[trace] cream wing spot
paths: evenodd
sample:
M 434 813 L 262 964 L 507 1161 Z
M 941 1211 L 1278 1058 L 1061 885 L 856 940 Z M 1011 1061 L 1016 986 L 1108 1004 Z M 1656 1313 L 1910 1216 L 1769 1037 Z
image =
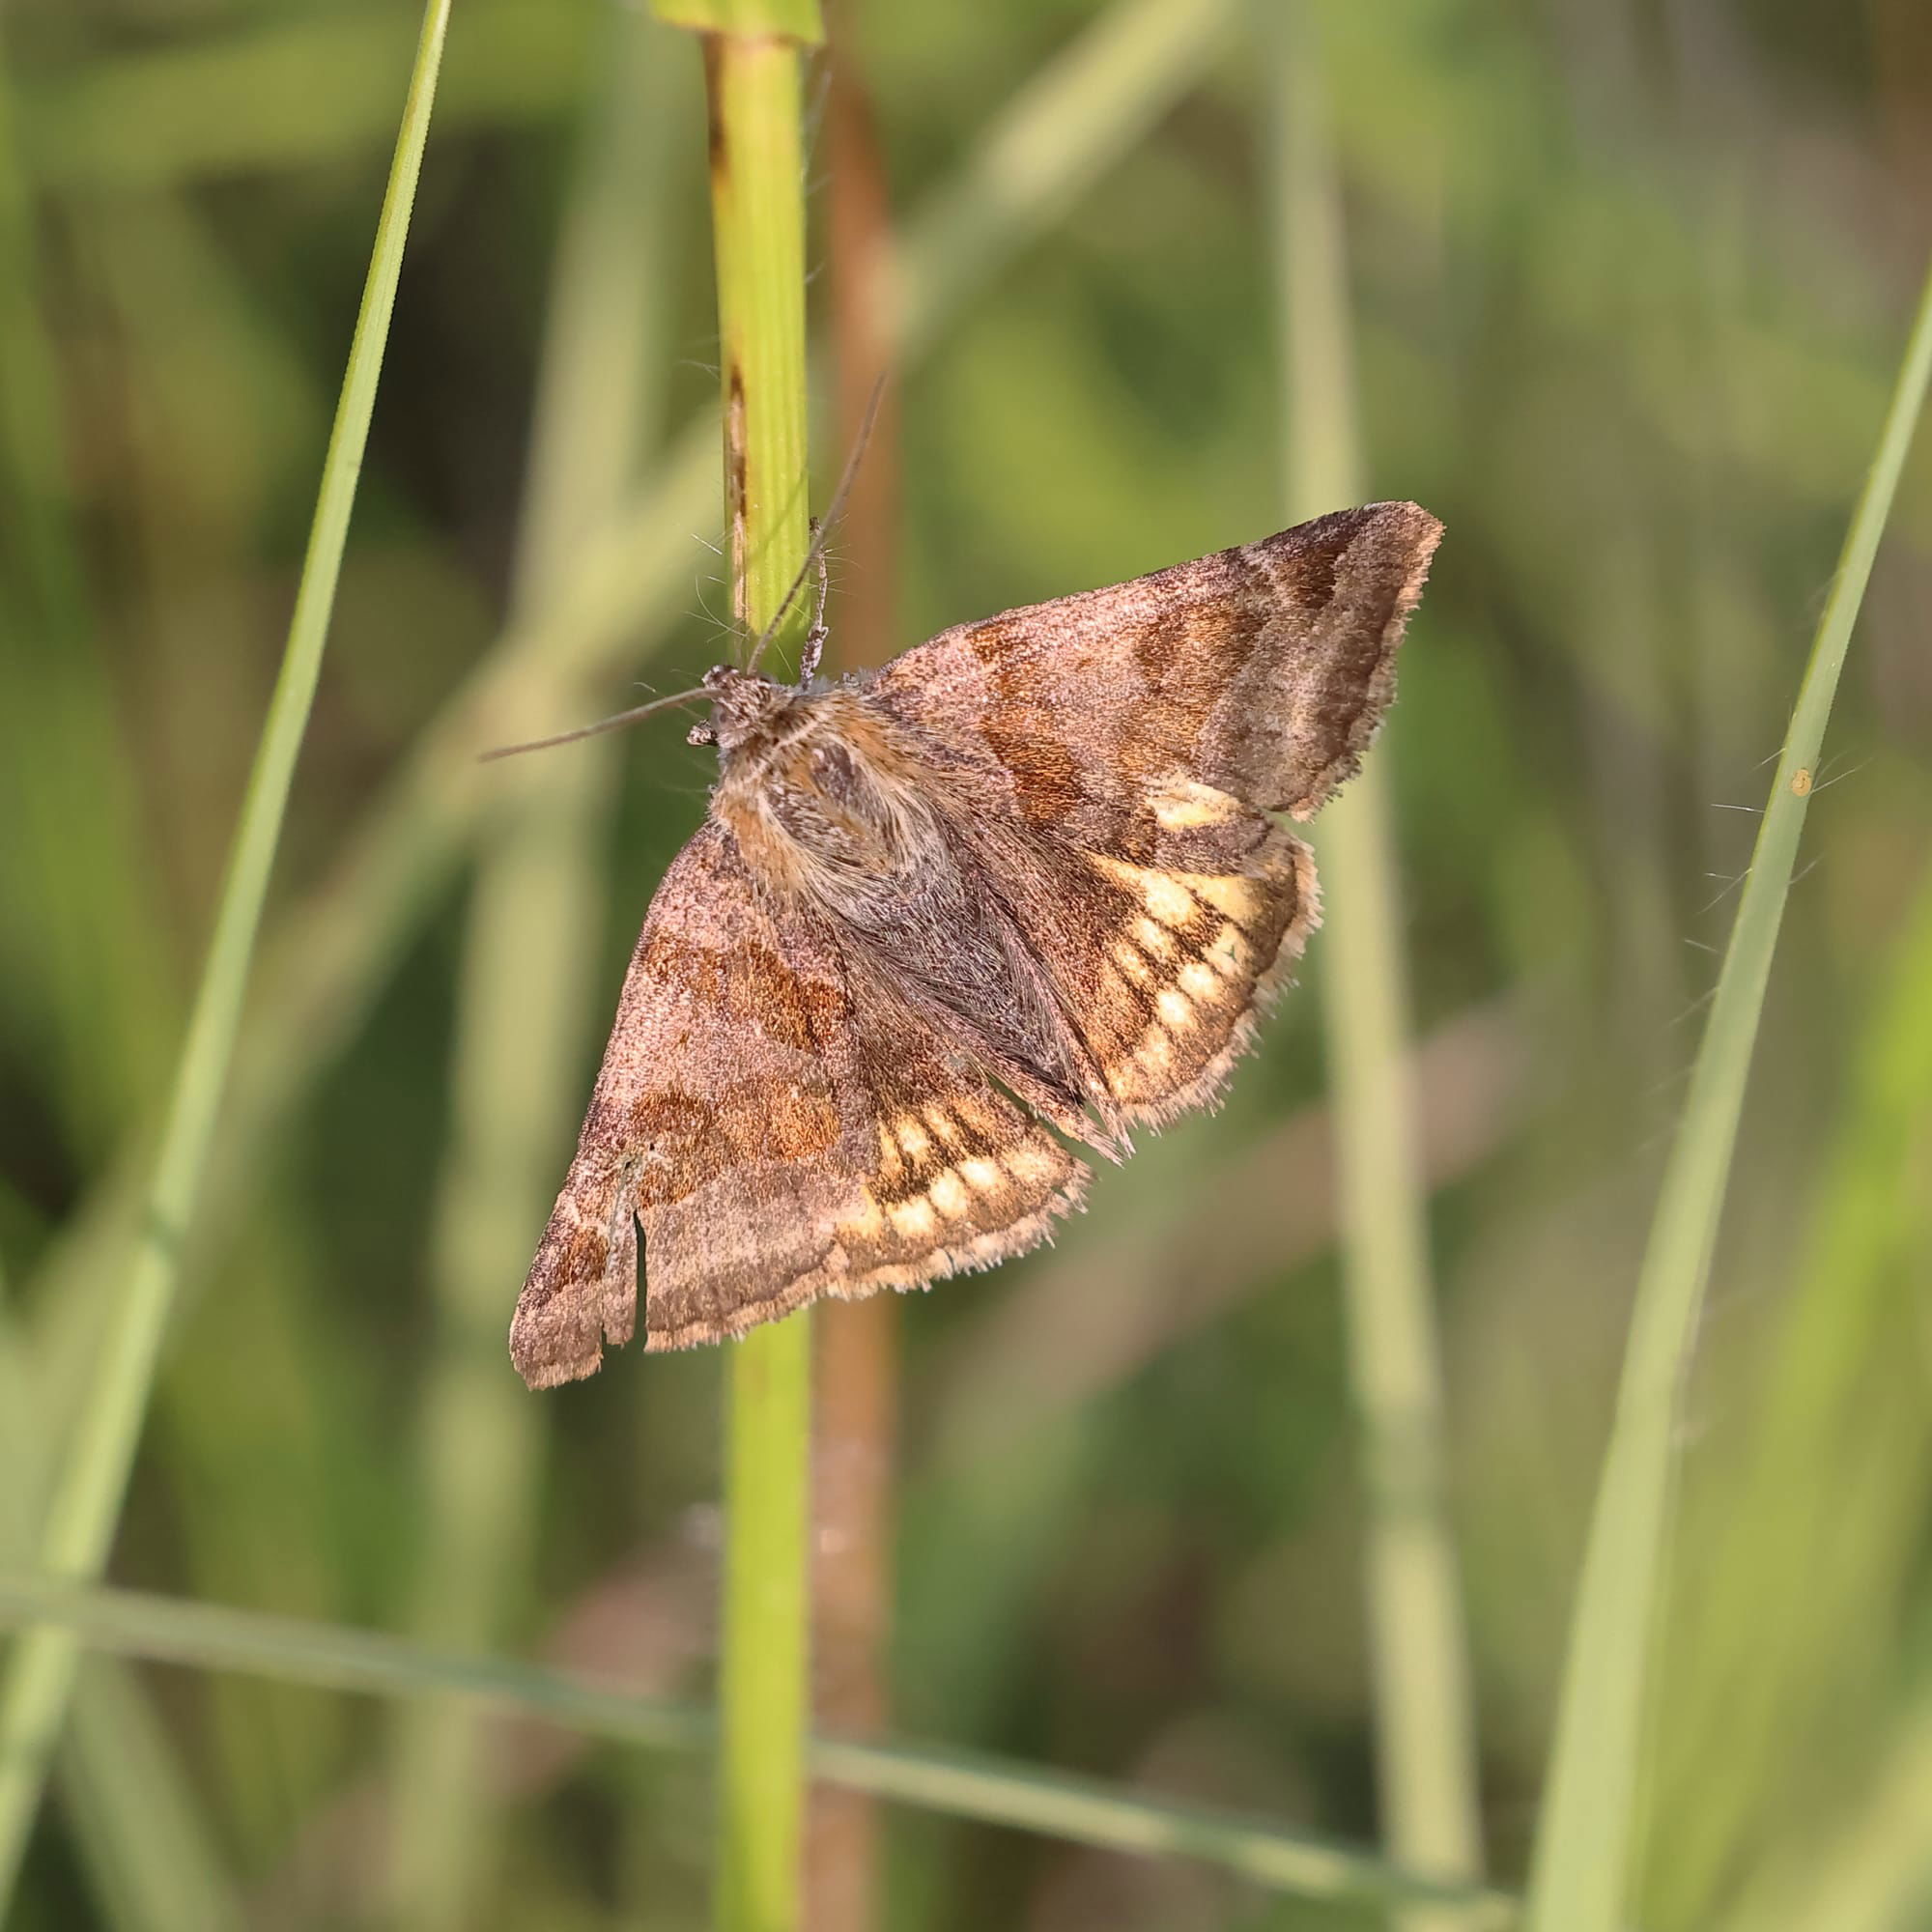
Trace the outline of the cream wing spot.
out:
M 1000 1188 L 1005 1178 L 998 1163 L 988 1158 L 974 1156 L 963 1161 L 958 1170 L 966 1181 L 975 1191 L 983 1195 L 992 1193 Z
M 1092 864 L 1107 877 L 1134 892 L 1156 926 L 1184 927 L 1194 916 L 1196 901 L 1179 875 L 1175 875 L 1098 853 L 1088 854 Z
M 1023 1143 L 1008 1151 L 1004 1163 L 1017 1181 L 1026 1186 L 1039 1186 L 1058 1176 L 1061 1166 L 1044 1148 L 1029 1143 Z
M 950 1169 L 937 1176 L 927 1191 L 930 1200 L 939 1212 L 950 1219 L 958 1219 L 968 1211 L 971 1203 L 957 1173 Z
M 1171 933 L 1164 927 L 1146 916 L 1139 916 L 1131 933 L 1134 943 L 1156 961 L 1170 957 L 1176 950 L 1176 943 Z
M 1238 876 L 1218 877 L 1189 874 L 1185 876 L 1185 890 L 1227 919 L 1244 926 L 1250 925 L 1260 916 L 1263 901 L 1261 892 L 1252 881 Z
M 1202 904 L 1243 926 L 1251 926 L 1265 914 L 1265 895 L 1258 881 L 1237 874 L 1222 875 L 1189 872 L 1167 872 L 1094 853 L 1091 862 L 1108 877 L 1133 891 L 1157 927 L 1184 929 Z M 1142 937 L 1138 924 L 1134 936 Z M 1143 940 L 1152 952 L 1152 943 Z
M 1156 1024 L 1151 1026 L 1134 1056 L 1135 1064 L 1157 1075 L 1166 1075 L 1172 1068 L 1174 1062 L 1174 1041 L 1164 1026 Z
M 922 1194 L 906 1201 L 892 1204 L 886 1211 L 894 1231 L 904 1237 L 914 1239 L 930 1239 L 938 1233 L 938 1218 L 931 1201 Z
M 1174 831 L 1195 830 L 1225 824 L 1243 808 L 1228 794 L 1187 779 L 1172 780 L 1151 802 L 1154 819 L 1164 829 Z
M 905 1118 L 898 1122 L 895 1129 L 896 1141 L 907 1161 L 915 1166 L 923 1162 L 931 1145 L 929 1138 L 918 1122 Z
M 1161 1019 L 1169 1028 L 1179 1031 L 1189 1026 L 1195 1018 L 1193 1003 L 1176 987 L 1162 987 L 1156 998 L 1156 1008 Z
M 1200 959 L 1188 959 L 1180 968 L 1178 977 L 1179 988 L 1191 1000 L 1207 1003 L 1217 1002 L 1224 990 L 1220 978 L 1213 968 Z
M 1196 901 L 1192 894 L 1176 879 L 1155 871 L 1144 871 L 1141 882 L 1143 895 L 1148 910 L 1154 920 L 1171 928 L 1186 927 L 1195 914 Z

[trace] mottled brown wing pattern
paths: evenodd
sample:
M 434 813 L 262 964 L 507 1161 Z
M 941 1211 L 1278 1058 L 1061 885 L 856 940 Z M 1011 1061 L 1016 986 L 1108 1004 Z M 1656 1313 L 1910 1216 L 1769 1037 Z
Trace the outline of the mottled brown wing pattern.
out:
M 1125 1124 L 1159 1124 L 1214 1100 L 1320 917 L 1312 857 L 1304 845 L 1227 795 L 1197 784 L 1187 792 L 1188 811 L 1219 813 L 1215 825 L 1165 831 L 1151 810 L 1124 822 L 1110 851 L 1064 847 L 1047 858 L 1051 891 L 1015 893 L 1012 907 L 1023 929 L 1040 948 L 1067 1016 L 1105 1079 L 1102 1117 Z M 1155 794 L 1154 810 L 1175 793 Z M 998 841 L 997 827 L 979 836 Z
M 765 903 L 725 831 L 714 824 L 702 828 L 667 872 L 640 933 L 579 1147 L 516 1310 L 510 1341 L 514 1363 L 534 1387 L 574 1379 L 598 1368 L 604 1344 L 628 1341 L 635 1322 L 641 1221 L 646 1347 L 657 1350 L 722 1339 L 818 1298 L 914 1286 L 1030 1247 L 1078 1194 L 1085 1173 L 1052 1136 L 972 1069 L 953 1065 L 937 1041 L 884 990 L 852 980 L 835 944 L 805 916 Z
M 822 1229 L 857 1198 L 849 1168 L 863 1144 L 864 1122 L 842 1112 L 833 1050 L 847 1019 L 841 964 L 801 921 L 781 927 L 759 899 L 726 834 L 707 824 L 668 868 L 639 935 L 580 1144 L 512 1321 L 511 1355 L 527 1381 L 539 1386 L 583 1376 L 598 1367 L 603 1343 L 629 1340 L 636 1316 L 639 1217 L 644 1224 L 650 1283 L 645 1328 L 722 1332 L 730 1306 L 815 1264 L 823 1246 Z
M 887 1287 L 906 1289 L 1018 1255 L 1047 1236 L 1054 1218 L 1071 1210 L 1083 1195 L 1089 1172 L 1041 1122 L 945 1043 L 886 986 L 853 980 L 856 1071 L 872 1114 L 873 1149 L 860 1205 L 839 1223 L 834 1264 L 807 1292 L 851 1298 Z
M 1078 840 L 1108 804 L 1145 797 L 1179 776 L 1231 794 L 1251 807 L 1305 818 L 1354 771 L 1393 695 L 1395 654 L 1441 532 L 1439 522 L 1414 503 L 1384 503 L 1332 514 L 1271 537 L 1129 582 L 952 628 L 892 662 L 875 679 L 872 690 L 941 735 L 980 746 L 1012 776 L 1015 805 L 1033 822 Z
M 1320 917 L 1312 856 L 1266 814 L 1309 815 L 1356 766 L 1393 694 L 1395 653 L 1441 526 L 1412 503 L 1352 510 L 1142 580 L 954 628 L 886 667 L 870 687 L 892 711 L 965 759 L 961 778 L 1003 809 L 961 821 L 992 875 L 1010 882 L 1013 913 L 1059 985 L 1065 1013 L 1102 1068 L 1108 1091 L 1098 1103 L 1123 1122 L 1159 1123 L 1214 1098 Z

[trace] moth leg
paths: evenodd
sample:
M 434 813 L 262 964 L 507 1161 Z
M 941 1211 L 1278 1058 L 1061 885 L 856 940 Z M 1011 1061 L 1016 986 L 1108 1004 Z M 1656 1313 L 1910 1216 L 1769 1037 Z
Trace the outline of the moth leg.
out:
M 817 671 L 829 632 L 825 619 L 829 588 L 829 571 L 821 538 L 822 532 L 819 521 L 815 517 L 810 521 L 810 538 L 812 551 L 816 588 L 813 617 L 806 637 L 801 659 L 800 686 L 808 684 Z

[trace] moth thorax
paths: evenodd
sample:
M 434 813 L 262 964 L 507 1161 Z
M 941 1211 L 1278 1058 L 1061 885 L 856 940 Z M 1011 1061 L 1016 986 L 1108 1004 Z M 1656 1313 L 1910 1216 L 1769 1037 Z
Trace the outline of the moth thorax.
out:
M 867 748 L 845 737 L 832 717 L 821 715 L 798 722 L 758 754 L 739 759 L 721 791 L 734 791 L 739 811 L 749 807 L 768 830 L 767 853 L 804 890 L 853 916 L 883 894 L 892 896 L 918 868 L 930 821 L 867 753 Z

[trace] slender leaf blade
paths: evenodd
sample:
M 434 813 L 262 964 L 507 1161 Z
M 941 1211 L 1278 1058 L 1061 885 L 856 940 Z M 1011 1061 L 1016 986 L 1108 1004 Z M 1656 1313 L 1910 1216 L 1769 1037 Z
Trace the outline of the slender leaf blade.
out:
M 1533 1858 L 1526 1921 L 1532 1932 L 1610 1932 L 1627 1918 L 1633 1830 L 1655 1616 L 1668 1526 L 1677 1397 L 1694 1348 L 1765 993 L 1830 712 L 1863 593 L 1932 375 L 1932 275 L 1928 278 L 1882 434 L 1852 521 L 1780 756 L 1658 1202 L 1639 1279 L 1633 1326 L 1588 1541 L 1561 1691 L 1548 1781 Z
M 427 0 L 413 67 L 278 679 L 252 769 L 122 1298 L 101 1333 L 98 1371 L 78 1422 L 72 1452 L 50 1501 L 43 1545 L 43 1562 L 57 1575 L 82 1578 L 99 1575 L 109 1549 L 143 1425 L 159 1350 L 178 1294 L 183 1246 L 199 1201 L 217 1113 L 226 1088 L 268 884 L 319 673 L 420 169 L 448 21 L 450 0 Z M 71 1694 L 80 1652 L 71 1633 L 42 1628 L 15 1644 L 0 1692 L 0 1918 L 6 1914 Z

